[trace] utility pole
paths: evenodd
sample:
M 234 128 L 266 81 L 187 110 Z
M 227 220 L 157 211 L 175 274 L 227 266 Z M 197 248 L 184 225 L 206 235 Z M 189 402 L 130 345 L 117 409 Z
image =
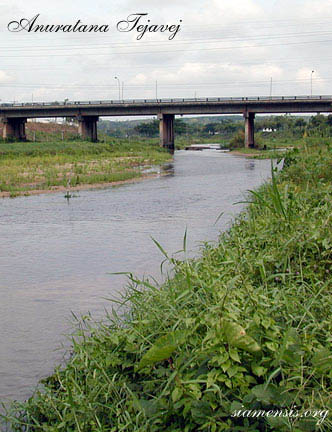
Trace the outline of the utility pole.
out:
M 124 100 L 124 83 L 122 80 L 122 100 Z
M 121 86 L 120 81 L 118 77 L 114 77 L 114 80 L 115 78 L 118 82 L 119 99 L 120 102 L 121 99 Z
M 313 69 L 311 72 L 311 98 L 313 94 L 313 75 L 315 72 Z
M 155 85 L 155 89 L 156 99 L 158 99 L 158 82 L 156 79 Z
M 34 96 L 32 92 L 32 106 L 34 102 Z M 32 122 L 36 122 L 37 120 L 36 119 L 32 119 Z
M 272 93 L 273 83 L 273 79 L 271 76 L 270 85 L 270 98 L 272 98 Z

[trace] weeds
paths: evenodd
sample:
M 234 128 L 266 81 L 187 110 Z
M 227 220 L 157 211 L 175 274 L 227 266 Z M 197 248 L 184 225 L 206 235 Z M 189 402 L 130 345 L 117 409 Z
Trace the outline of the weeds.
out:
M 170 159 L 170 155 L 164 150 L 159 147 L 144 143 L 112 142 L 112 141 L 96 143 L 79 141 L 75 142 L 31 143 L 0 143 L 0 192 L 8 192 L 11 197 L 34 190 L 47 190 L 60 186 L 67 187 L 69 181 L 72 187 L 87 184 L 108 183 L 127 180 L 141 176 L 139 167 L 163 163 Z
M 124 315 L 119 318 L 115 312 L 109 314 L 102 323 L 96 324 L 86 318 L 73 341 L 73 353 L 66 367 L 57 369 L 26 403 L 14 403 L 6 418 L 15 431 L 71 431 L 92 432 L 147 431 L 151 432 L 230 431 L 332 431 L 332 422 L 326 411 L 331 410 L 332 306 L 331 290 L 332 228 L 331 172 L 332 152 L 329 146 L 319 148 L 307 146 L 306 151 L 288 156 L 287 168 L 251 196 L 252 202 L 246 211 L 236 219 L 230 231 L 221 235 L 217 246 L 205 245 L 200 259 L 179 261 L 172 258 L 155 242 L 174 267 L 175 275 L 161 286 L 132 277 L 122 303 Z M 241 408 L 248 410 L 325 410 L 326 416 L 321 423 L 314 418 L 266 418 L 234 417 L 233 412 Z

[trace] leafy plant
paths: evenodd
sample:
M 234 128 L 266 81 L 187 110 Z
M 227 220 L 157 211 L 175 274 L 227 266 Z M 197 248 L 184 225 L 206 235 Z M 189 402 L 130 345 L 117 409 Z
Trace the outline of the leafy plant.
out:
M 254 193 L 246 211 L 237 218 L 229 231 L 221 235 L 217 245 L 205 244 L 200 259 L 182 261 L 169 256 L 159 243 L 155 241 L 168 264 L 173 266 L 173 275 L 162 285 L 130 276 L 130 284 L 121 303 L 121 318 L 113 311 L 99 324 L 86 320 L 80 324 L 68 364 L 43 381 L 32 397 L 24 403 L 15 403 L 5 417 L 13 430 L 31 432 L 39 431 L 162 432 L 220 431 L 279 432 L 331 431 L 332 423 L 327 411 L 332 409 L 331 398 L 332 373 L 331 369 L 332 315 L 331 278 L 332 250 L 331 236 L 332 222 L 331 148 L 326 145 L 316 146 L 305 143 L 303 150 L 293 155 L 286 169 L 273 175 L 271 183 L 264 185 Z M 234 415 L 234 410 L 247 410 L 324 410 L 324 416 L 268 418 Z

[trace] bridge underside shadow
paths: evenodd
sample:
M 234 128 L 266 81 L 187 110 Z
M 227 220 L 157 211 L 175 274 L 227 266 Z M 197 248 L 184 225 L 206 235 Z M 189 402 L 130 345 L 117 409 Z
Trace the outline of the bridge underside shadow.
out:
M 97 130 L 97 123 L 100 117 L 96 116 L 79 116 L 78 119 L 79 126 L 78 127 L 78 131 L 81 138 L 85 140 L 93 142 L 97 142 L 98 141 Z
M 160 114 L 158 115 L 159 123 L 160 145 L 161 146 L 170 150 L 170 151 L 174 151 L 175 146 L 174 143 L 174 121 L 175 115 L 173 114 Z
M 4 118 L 3 121 L 3 139 L 8 140 L 6 139 L 21 141 L 25 141 L 26 139 L 26 135 L 25 126 L 27 119 L 28 118 Z

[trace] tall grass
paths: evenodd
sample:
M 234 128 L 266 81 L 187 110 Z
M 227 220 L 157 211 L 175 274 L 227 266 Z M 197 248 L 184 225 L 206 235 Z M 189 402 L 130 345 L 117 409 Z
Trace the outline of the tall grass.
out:
M 15 403 L 7 414 L 7 420 L 15 431 L 73 431 L 90 432 L 149 431 L 153 432 L 226 431 L 331 431 L 332 423 L 326 411 L 324 418 L 290 418 L 286 417 L 254 418 L 233 417 L 234 409 L 297 409 L 303 412 L 307 409 L 331 410 L 332 307 L 331 286 L 332 170 L 332 150 L 327 146 L 320 148 L 306 146 L 302 152 L 288 156 L 285 170 L 252 194 L 247 211 L 237 218 L 229 231 L 221 235 L 217 245 L 205 244 L 200 259 L 179 261 L 171 257 L 157 244 L 174 267 L 175 275 L 160 286 L 147 280 L 141 281 L 130 275 L 130 284 L 123 298 L 121 319 L 114 310 L 98 325 L 87 319 L 80 323 L 80 329 L 73 340 L 72 355 L 66 367 L 57 369 L 25 403 Z

